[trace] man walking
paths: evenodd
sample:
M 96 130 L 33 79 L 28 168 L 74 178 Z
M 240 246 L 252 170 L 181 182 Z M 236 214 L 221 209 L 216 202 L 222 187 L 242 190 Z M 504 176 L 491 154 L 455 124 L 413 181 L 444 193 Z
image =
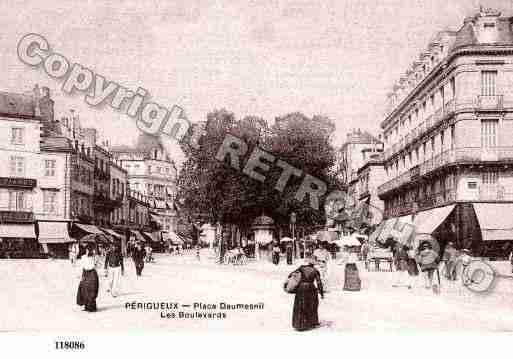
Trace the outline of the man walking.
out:
M 109 291 L 114 298 L 119 294 L 120 277 L 124 274 L 124 263 L 122 254 L 120 246 L 117 244 L 112 244 L 107 252 L 105 260 L 105 270 L 107 271 L 108 279 L 108 293 Z
M 136 270 L 137 277 L 141 276 L 143 268 L 144 268 L 144 259 L 146 255 L 146 253 L 139 242 L 137 242 L 132 252 L 132 258 L 134 262 Z

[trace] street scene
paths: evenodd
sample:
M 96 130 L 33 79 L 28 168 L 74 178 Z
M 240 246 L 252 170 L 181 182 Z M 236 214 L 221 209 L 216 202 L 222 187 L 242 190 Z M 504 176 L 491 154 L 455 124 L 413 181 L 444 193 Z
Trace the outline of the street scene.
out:
M 8 74 L 0 89 L 0 236 L 0 308 L 0 332 L 120 332 L 134 330 L 166 332 L 314 332 L 513 332 L 513 29 L 513 7 L 508 2 L 440 4 L 423 4 L 420 10 L 407 4 L 367 5 L 348 1 L 330 5 L 283 1 L 266 4 L 199 4 L 195 2 L 160 6 L 131 2 L 124 13 L 112 5 L 75 2 L 78 9 L 41 9 L 44 16 L 64 17 L 60 30 L 24 26 L 13 13 L 0 65 Z M 382 19 L 400 12 L 397 28 Z M 10 12 L 30 13 L 15 3 Z

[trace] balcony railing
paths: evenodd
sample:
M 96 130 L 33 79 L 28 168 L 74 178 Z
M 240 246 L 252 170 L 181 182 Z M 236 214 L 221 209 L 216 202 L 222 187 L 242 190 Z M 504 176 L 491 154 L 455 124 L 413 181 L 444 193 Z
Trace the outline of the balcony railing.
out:
M 4 210 L 0 211 L 0 223 L 14 223 L 29 222 L 33 222 L 34 220 L 34 215 L 32 211 L 23 211 L 13 210 L 9 211 L 9 210 L 5 211 Z
M 428 130 L 442 122 L 446 117 L 454 113 L 455 109 L 455 99 L 451 99 L 446 102 L 442 107 L 436 110 L 433 114 L 429 116 L 421 123 L 415 128 L 410 131 L 406 136 L 402 138 L 390 147 L 384 154 L 386 158 L 390 158 L 389 157 L 405 148 L 408 144 L 412 142 L 427 132 Z M 500 103 L 502 108 L 502 96 L 500 96 Z M 493 97 L 499 97 L 498 95 Z
M 479 110 L 487 111 L 494 110 L 502 110 L 503 106 L 503 96 L 501 95 L 479 95 L 478 97 L 477 95 L 476 105 L 476 109 Z
M 420 166 L 420 175 L 423 175 L 445 165 L 455 163 L 469 163 L 492 162 L 502 161 L 509 162 L 513 162 L 513 147 L 501 147 L 489 148 L 473 147 L 471 148 L 463 148 L 448 150 L 424 162 Z
M 443 166 L 454 164 L 468 164 L 488 162 L 513 162 L 513 147 L 498 147 L 492 148 L 473 147 L 469 148 L 461 148 L 448 150 L 435 156 L 412 168 L 408 171 L 386 182 L 378 187 L 378 196 L 387 192 L 393 189 L 401 186 L 418 176 L 423 176 Z

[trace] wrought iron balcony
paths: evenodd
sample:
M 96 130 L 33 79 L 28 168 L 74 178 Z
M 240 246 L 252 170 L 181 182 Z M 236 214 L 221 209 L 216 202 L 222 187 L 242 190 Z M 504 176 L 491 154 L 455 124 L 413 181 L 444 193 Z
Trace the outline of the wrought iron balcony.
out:
M 386 182 L 378 187 L 378 197 L 394 189 L 402 186 L 406 183 L 416 179 L 417 177 L 426 175 L 441 167 L 456 164 L 477 164 L 499 162 L 513 163 L 513 147 L 497 147 L 493 148 L 472 147 L 468 148 L 461 148 L 448 150 L 433 157 L 412 168 L 408 171 Z
M 476 105 L 476 110 L 487 111 L 498 111 L 503 109 L 503 96 L 501 95 L 479 95 L 477 96 Z
M 0 211 L 0 223 L 18 223 L 33 222 L 34 220 L 34 215 L 32 211 L 5 210 L 1 210 L 3 211 Z

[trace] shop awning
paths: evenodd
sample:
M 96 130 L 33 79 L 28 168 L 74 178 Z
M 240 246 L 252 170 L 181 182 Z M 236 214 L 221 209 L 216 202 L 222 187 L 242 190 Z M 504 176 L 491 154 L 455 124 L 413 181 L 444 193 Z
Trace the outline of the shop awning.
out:
M 473 205 L 481 230 L 483 241 L 501 240 L 513 240 L 513 203 L 474 203 Z
M 123 239 L 124 237 L 124 236 L 118 233 L 111 229 L 108 229 L 102 228 L 103 231 L 108 234 L 116 238 Z
M 417 213 L 414 220 L 415 232 L 425 234 L 432 234 L 444 221 L 451 213 L 456 205 L 450 205 L 448 206 L 440 207 L 425 211 Z
M 31 238 L 36 239 L 34 224 L 0 224 L 0 238 Z
M 38 240 L 40 244 L 64 243 L 68 243 L 75 242 L 75 240 L 69 237 L 68 231 L 68 227 L 67 222 L 38 222 L 39 232 L 39 236 Z
M 104 232 L 103 232 L 97 227 L 93 225 L 89 225 L 77 223 L 75 223 L 76 226 L 84 231 L 85 231 L 92 234 L 99 234 L 104 235 Z
M 375 237 L 375 240 L 381 243 L 385 243 L 387 239 L 391 236 L 391 233 L 397 221 L 397 218 L 390 218 L 385 221 L 380 224 L 380 225 L 370 238 L 371 242 Z M 379 230 L 379 233 L 375 233 L 378 232 Z

